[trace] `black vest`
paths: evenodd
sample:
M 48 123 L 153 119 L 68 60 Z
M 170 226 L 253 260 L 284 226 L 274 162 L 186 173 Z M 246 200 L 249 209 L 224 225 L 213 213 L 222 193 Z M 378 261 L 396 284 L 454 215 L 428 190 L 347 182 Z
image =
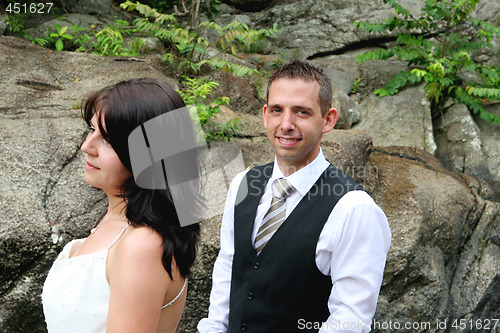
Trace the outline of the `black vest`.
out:
M 317 332 L 319 329 L 304 329 L 307 323 L 313 327 L 327 320 L 330 314 L 327 305 L 332 285 L 330 276 L 325 276 L 318 270 L 315 259 L 317 243 L 321 232 L 333 208 L 344 194 L 352 190 L 362 190 L 361 186 L 332 165 L 329 166 L 265 246 L 261 253 L 257 256 L 253 247 L 251 238 L 257 207 L 273 169 L 273 163 L 251 169 L 241 183 L 237 196 L 234 217 L 234 236 L 235 252 L 233 260 L 230 299 L 230 308 L 228 333 L 245 331 L 255 333 L 304 332 Z

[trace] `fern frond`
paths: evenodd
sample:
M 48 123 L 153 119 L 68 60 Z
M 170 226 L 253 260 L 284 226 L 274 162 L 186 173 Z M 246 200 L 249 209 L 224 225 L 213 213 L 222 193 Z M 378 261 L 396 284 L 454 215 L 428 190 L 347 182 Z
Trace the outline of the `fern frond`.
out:
M 462 21 L 466 18 L 472 13 L 474 12 L 476 5 L 481 1 L 479 0 L 456 0 L 451 2 L 451 5 L 454 10 L 451 21 L 455 23 L 461 22 Z
M 416 73 L 410 72 L 401 71 L 400 73 L 394 75 L 393 79 L 383 88 L 380 88 L 375 91 L 375 94 L 381 97 L 397 94 L 401 89 L 409 84 L 415 84 L 421 81 L 422 77 L 417 75 Z
M 219 57 L 215 57 L 204 61 L 208 64 L 217 69 L 221 69 L 234 75 L 240 77 L 247 75 L 254 75 L 260 73 L 256 70 L 242 65 L 236 64 L 226 60 Z
M 499 88 L 495 88 L 475 87 L 469 86 L 465 89 L 468 94 L 488 100 L 500 100 L 500 90 Z
M 162 24 L 165 22 L 176 22 L 175 15 L 171 14 L 166 14 L 160 13 L 155 9 L 149 6 L 138 2 L 134 3 L 128 0 L 120 5 L 120 7 L 128 11 L 132 11 L 135 10 L 143 16 L 147 18 L 152 18 L 158 23 Z
M 373 33 L 378 32 L 383 32 L 388 29 L 388 26 L 385 24 L 375 23 L 355 22 L 354 23 L 355 25 L 357 30 L 362 29 L 367 32 Z
M 454 90 L 455 100 L 458 103 L 462 103 L 466 105 L 473 113 L 478 114 L 480 118 L 490 123 L 492 122 L 496 122 L 500 125 L 500 117 L 492 113 L 487 111 L 484 107 L 481 102 L 481 98 L 470 94 L 468 91 L 470 87 L 463 89 L 460 87 Z
M 394 0 L 384 0 L 384 3 L 386 3 L 390 5 L 394 8 L 397 14 L 401 15 L 406 18 L 411 17 L 412 17 L 411 13 L 405 8 L 399 4 Z
M 360 64 L 370 60 L 386 60 L 394 56 L 395 52 L 393 50 L 387 49 L 389 50 L 383 49 L 379 49 L 377 50 L 369 51 L 364 53 L 357 56 L 356 57 L 356 63 Z

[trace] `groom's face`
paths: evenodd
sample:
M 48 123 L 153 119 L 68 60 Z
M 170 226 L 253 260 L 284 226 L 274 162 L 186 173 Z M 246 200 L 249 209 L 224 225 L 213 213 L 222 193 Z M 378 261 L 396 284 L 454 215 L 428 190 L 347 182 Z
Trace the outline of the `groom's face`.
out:
M 290 79 L 286 78 L 273 81 L 269 89 L 268 102 L 263 108 L 264 123 L 268 138 L 275 151 L 278 164 L 283 167 L 293 167 L 297 170 L 311 162 L 318 154 L 322 135 L 330 130 L 334 125 L 337 118 L 337 111 L 332 108 L 323 116 L 321 112 L 318 95 L 319 91 L 319 84 L 315 81 L 305 81 L 301 79 Z

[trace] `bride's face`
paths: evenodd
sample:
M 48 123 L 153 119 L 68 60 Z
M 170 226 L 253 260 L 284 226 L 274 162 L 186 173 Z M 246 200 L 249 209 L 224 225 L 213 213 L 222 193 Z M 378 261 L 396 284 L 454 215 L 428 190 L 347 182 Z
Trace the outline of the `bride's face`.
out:
M 84 179 L 88 184 L 103 190 L 109 195 L 117 195 L 121 194 L 120 189 L 131 176 L 130 172 L 127 170 L 110 144 L 102 135 L 99 129 L 95 113 L 91 120 L 91 125 L 90 132 L 82 146 L 81 149 L 85 156 L 85 168 Z M 102 126 L 105 126 L 104 121 Z

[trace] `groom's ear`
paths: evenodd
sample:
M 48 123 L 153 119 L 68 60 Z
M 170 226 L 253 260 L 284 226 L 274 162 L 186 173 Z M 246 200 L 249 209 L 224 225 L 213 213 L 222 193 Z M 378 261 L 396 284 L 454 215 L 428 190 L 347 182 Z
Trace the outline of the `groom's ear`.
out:
M 267 128 L 267 119 L 266 119 L 268 108 L 267 104 L 266 103 L 263 107 L 263 111 L 262 111 L 264 123 L 265 128 Z
M 334 128 L 335 125 L 338 119 L 339 114 L 337 110 L 336 109 L 332 107 L 326 113 L 323 118 L 324 118 L 325 122 L 322 131 L 323 134 L 327 133 Z

